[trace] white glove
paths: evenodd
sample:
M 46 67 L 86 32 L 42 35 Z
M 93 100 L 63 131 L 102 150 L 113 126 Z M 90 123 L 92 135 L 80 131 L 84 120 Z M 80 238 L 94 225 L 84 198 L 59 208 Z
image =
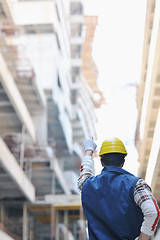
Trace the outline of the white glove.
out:
M 134 240 L 138 240 L 139 237 L 138 237 Z
M 93 138 L 90 138 L 84 142 L 83 145 L 84 151 L 91 150 L 94 152 L 95 151 L 97 146 L 93 140 Z

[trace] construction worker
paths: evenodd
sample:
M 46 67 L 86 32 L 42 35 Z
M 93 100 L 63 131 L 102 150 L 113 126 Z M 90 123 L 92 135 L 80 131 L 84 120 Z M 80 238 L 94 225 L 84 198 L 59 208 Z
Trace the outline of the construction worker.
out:
M 84 212 L 88 222 L 89 240 L 149 240 L 151 235 L 153 235 L 157 225 L 159 217 L 159 209 L 156 201 L 151 192 L 151 189 L 144 180 L 133 175 L 122 168 L 127 154 L 124 144 L 117 137 L 103 141 L 99 154 L 103 168 L 103 169 L 100 175 L 94 176 L 93 154 L 96 149 L 96 145 L 92 138 L 85 141 L 83 145 L 85 153 L 81 165 L 81 172 L 78 181 L 78 186 L 81 191 L 82 189 L 82 204 Z

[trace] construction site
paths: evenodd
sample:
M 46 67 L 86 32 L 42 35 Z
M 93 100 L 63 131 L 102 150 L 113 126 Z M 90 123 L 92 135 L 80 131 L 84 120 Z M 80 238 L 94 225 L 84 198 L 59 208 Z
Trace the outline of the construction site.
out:
M 90 135 L 96 137 L 95 125 L 96 117 L 91 109 L 99 107 L 105 101 L 96 84 L 97 70 L 92 58 L 92 43 L 97 22 L 97 17 L 88 17 L 83 15 L 83 5 L 81 1 L 15 1 L 1 0 L 0 6 L 0 134 L 0 239 L 7 240 L 22 240 L 87 239 L 83 214 L 80 201 L 80 194 L 77 187 L 77 182 L 82 154 L 82 142 Z
M 88 240 L 87 223 L 82 209 L 80 192 L 77 187 L 80 165 L 83 154 L 82 144 L 84 140 L 91 136 L 96 139 L 97 135 L 95 126 L 97 121 L 96 109 L 106 102 L 104 97 L 97 84 L 98 71 L 92 56 L 92 45 L 98 21 L 98 16 L 85 16 L 83 0 L 0 0 L 0 240 Z M 160 4 L 158 0 L 147 0 L 144 40 L 140 82 L 137 87 L 137 106 L 138 112 L 135 142 L 139 155 L 139 163 L 138 176 L 146 180 L 151 187 L 154 195 L 160 204 L 160 140 L 159 136 L 160 120 L 159 108 L 160 104 Z M 159 225 L 153 239 L 160 240 Z

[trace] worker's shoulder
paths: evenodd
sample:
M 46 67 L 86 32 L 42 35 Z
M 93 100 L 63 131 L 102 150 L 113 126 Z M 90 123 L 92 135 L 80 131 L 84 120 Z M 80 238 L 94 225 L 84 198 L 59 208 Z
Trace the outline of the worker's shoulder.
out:
M 135 183 L 141 178 L 137 177 L 133 174 L 125 170 L 124 169 L 124 173 L 121 175 L 125 178 L 127 179 L 125 180 L 131 181 Z
M 127 179 L 134 180 L 132 181 L 137 181 L 141 178 L 138 177 L 126 170 L 121 168 L 118 173 L 122 176 L 126 178 Z
M 100 177 L 101 177 L 101 174 L 94 176 L 92 176 L 88 177 L 84 183 L 82 189 L 82 190 L 90 185 L 94 185 L 98 182 Z

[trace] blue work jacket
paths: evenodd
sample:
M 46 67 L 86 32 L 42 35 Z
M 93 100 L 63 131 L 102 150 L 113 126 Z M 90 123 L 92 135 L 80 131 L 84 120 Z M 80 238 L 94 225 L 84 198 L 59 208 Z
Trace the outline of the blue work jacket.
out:
M 136 204 L 134 200 L 134 192 L 135 186 L 139 178 L 136 177 L 130 173 L 119 167 L 109 166 L 105 166 L 102 171 L 100 175 L 93 177 L 88 178 L 83 185 L 82 190 L 82 204 L 84 211 L 86 217 L 88 221 L 89 239 L 92 240 L 133 240 L 140 235 L 140 230 L 143 220 L 143 215 L 141 210 Z

